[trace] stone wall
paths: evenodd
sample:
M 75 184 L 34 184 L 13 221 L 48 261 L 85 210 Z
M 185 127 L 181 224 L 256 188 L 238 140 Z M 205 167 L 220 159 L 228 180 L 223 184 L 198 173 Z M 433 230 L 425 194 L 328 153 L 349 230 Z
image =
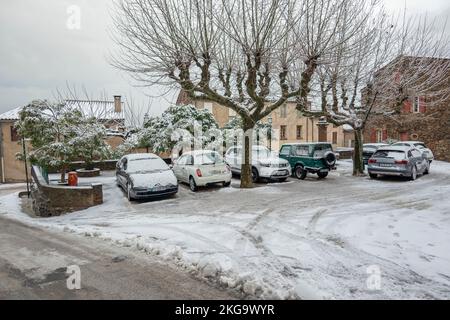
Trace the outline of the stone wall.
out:
M 46 182 L 39 169 L 37 166 L 32 166 L 32 174 L 34 182 L 35 182 L 31 193 L 33 201 L 33 209 L 36 215 L 43 217 L 47 217 L 56 216 L 71 212 L 89 208 L 103 203 L 103 199 L 102 184 L 93 184 L 89 186 L 70 187 L 66 186 L 51 185 Z

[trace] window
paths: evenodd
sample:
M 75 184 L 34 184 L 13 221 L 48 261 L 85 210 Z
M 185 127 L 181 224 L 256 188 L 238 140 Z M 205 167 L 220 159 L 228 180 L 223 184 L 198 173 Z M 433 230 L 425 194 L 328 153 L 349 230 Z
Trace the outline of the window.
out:
M 20 140 L 20 137 L 18 133 L 17 134 L 17 129 L 12 126 L 10 128 L 11 136 L 11 140 L 12 142 L 16 142 Z
M 286 105 L 282 105 L 280 109 L 280 118 L 286 118 L 287 116 L 287 107 Z
M 308 156 L 309 154 L 309 146 L 307 145 L 303 145 L 301 146 L 297 146 L 296 150 L 295 151 L 295 155 L 300 156 Z
M 280 128 L 280 140 L 287 140 L 287 134 L 286 136 L 287 130 L 287 129 L 286 125 L 281 125 Z
M 204 105 L 204 109 L 208 110 L 211 113 L 213 113 L 213 104 L 210 102 L 205 102 Z
M 338 134 L 337 132 L 333 132 L 332 135 L 332 142 L 333 144 L 337 144 Z
M 413 108 L 413 112 L 416 113 L 420 113 L 420 97 L 415 97 L 414 99 Z
M 289 146 L 285 146 L 281 149 L 280 154 L 280 155 L 289 156 L 291 151 L 291 147 Z
M 194 163 L 194 159 L 192 155 L 189 155 L 186 160 L 186 165 L 193 165 Z
M 377 130 L 376 133 L 376 141 L 377 143 L 381 143 L 383 139 L 383 134 L 382 130 Z
M 297 140 L 299 140 L 303 139 L 302 128 L 302 126 L 301 125 L 297 125 L 296 130 L 296 136 Z

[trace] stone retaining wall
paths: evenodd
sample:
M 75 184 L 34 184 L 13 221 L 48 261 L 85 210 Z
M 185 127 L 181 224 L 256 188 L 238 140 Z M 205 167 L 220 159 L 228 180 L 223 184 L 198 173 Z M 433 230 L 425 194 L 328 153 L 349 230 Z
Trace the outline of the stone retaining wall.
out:
M 47 183 L 41 173 L 39 167 L 33 165 L 32 170 L 32 175 L 35 183 L 31 193 L 33 201 L 33 209 L 36 215 L 43 217 L 47 217 L 56 216 L 71 212 L 89 208 L 103 203 L 103 199 L 102 184 L 93 184 L 89 186 L 85 186 L 73 187 L 53 185 Z

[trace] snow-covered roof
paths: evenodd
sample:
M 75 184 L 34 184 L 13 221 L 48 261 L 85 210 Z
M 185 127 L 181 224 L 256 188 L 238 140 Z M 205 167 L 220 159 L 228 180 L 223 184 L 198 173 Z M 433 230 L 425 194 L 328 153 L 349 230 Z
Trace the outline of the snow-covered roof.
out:
M 123 109 L 123 101 L 122 104 L 121 112 L 115 112 L 115 106 L 114 101 L 75 100 L 65 100 L 66 104 L 71 107 L 79 110 L 87 117 L 94 117 L 99 120 L 109 121 L 107 120 L 124 121 L 125 117 Z M 23 107 L 18 107 L 0 115 L 0 120 L 19 120 L 19 114 Z
M 122 105 L 121 112 L 115 112 L 115 105 L 114 101 L 102 101 L 80 100 L 66 100 L 67 106 L 80 110 L 85 116 L 89 117 L 93 117 L 99 120 L 124 120 L 125 118 L 123 110 L 123 102 L 121 102 Z
M 22 107 L 18 107 L 14 109 L 13 109 L 2 114 L 0 114 L 0 120 L 18 120 L 19 118 L 19 113 L 22 109 Z

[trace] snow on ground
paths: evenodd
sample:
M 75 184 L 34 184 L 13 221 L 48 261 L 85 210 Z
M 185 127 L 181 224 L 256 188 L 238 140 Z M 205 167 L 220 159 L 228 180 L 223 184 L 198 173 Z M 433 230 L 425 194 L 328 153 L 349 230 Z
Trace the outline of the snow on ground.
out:
M 450 299 L 450 163 L 433 162 L 431 174 L 413 182 L 394 178 L 388 178 L 374 181 L 366 177 L 356 178 L 351 176 L 351 162 L 340 161 L 338 170 L 322 181 L 311 175 L 304 182 L 293 179 L 286 183 L 261 184 L 252 190 L 240 190 L 236 179 L 230 189 L 215 188 L 193 193 L 183 186 L 176 197 L 162 201 L 129 203 L 115 184 L 115 180 L 111 173 L 92 181 L 104 182 L 104 204 L 87 210 L 47 219 L 34 219 L 21 212 L 20 200 L 14 194 L 0 197 L 0 214 L 29 223 L 104 239 L 119 245 L 136 248 L 175 263 L 198 276 L 257 298 L 356 299 Z M 370 275 L 375 270 L 380 272 L 379 283 L 377 275 Z

